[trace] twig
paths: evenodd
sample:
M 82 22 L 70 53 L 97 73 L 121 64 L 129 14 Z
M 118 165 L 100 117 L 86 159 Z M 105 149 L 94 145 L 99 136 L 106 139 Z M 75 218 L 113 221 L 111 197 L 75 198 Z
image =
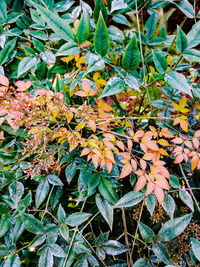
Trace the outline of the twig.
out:
M 179 164 L 180 169 L 186 184 L 189 189 L 190 187 L 190 185 L 185 174 L 181 164 Z M 192 191 L 193 190 L 190 190 L 191 194 L 196 205 L 199 212 L 200 214 L 200 208 L 198 203 Z
M 141 209 L 138 221 L 135 233 L 133 244 L 132 249 L 130 255 L 130 256 L 132 259 L 132 255 L 133 253 L 136 240 L 137 233 L 139 228 L 139 223 L 141 219 L 142 214 L 144 205 L 144 200 L 143 200 Z

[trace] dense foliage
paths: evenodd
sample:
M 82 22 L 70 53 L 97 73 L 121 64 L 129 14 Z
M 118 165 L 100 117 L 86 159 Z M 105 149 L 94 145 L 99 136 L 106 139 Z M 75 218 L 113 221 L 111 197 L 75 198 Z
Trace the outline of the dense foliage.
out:
M 200 259 L 200 209 L 199 205 L 200 173 L 200 71 L 198 63 L 200 62 L 200 14 L 197 3 L 188 1 L 114 0 L 76 1 L 36 0 L 0 0 L 0 7 L 0 217 L 0 266 L 5 267 L 32 266 L 49 267 L 53 266 L 64 267 L 110 266 L 115 267 L 136 266 L 197 266 Z M 169 31 L 167 21 L 176 9 L 181 12 L 183 20 L 172 35 Z M 188 32 L 184 32 L 184 25 L 189 19 L 193 23 Z

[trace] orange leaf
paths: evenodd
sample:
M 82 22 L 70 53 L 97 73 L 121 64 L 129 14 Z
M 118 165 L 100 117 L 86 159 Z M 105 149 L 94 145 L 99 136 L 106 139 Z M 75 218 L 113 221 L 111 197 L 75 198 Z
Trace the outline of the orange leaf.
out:
M 172 140 L 173 143 L 178 144 L 182 144 L 183 143 L 183 139 L 179 137 L 175 138 Z
M 133 168 L 134 171 L 138 170 L 137 169 L 137 162 L 135 160 L 131 159 L 131 164 Z
M 165 127 L 161 129 L 160 137 L 161 136 L 165 136 L 167 138 L 172 138 L 175 136 Z
M 116 144 L 122 151 L 124 151 L 125 147 L 122 141 L 118 141 L 117 139 Z
M 119 179 L 123 178 L 127 176 L 132 172 L 132 168 L 129 162 L 128 164 L 126 164 L 123 166 L 122 171 L 119 177 Z
M 194 137 L 200 137 L 200 130 L 197 130 L 194 135 Z
M 193 139 L 192 139 L 194 147 L 197 149 L 199 148 L 199 140 L 197 138 L 193 137 Z
M 7 77 L 3 75 L 0 75 L 0 84 L 7 87 L 9 86 L 9 81 Z
M 155 185 L 155 187 L 154 191 L 159 204 L 160 205 L 163 203 L 164 199 L 164 192 L 162 188 L 161 188 L 157 185 Z
M 169 146 L 170 144 L 164 139 L 159 139 L 158 142 L 160 145 L 165 146 Z
M 178 164 L 182 162 L 183 160 L 184 159 L 182 154 L 179 154 L 176 158 L 174 162 L 176 164 Z
M 159 149 L 159 148 L 155 141 L 150 141 L 145 145 L 149 146 L 147 147 L 151 149 L 151 150 L 158 151 Z
M 146 197 L 148 195 L 153 191 L 154 191 L 155 186 L 152 182 L 148 182 L 146 192 Z
M 199 158 L 197 154 L 195 154 L 192 159 L 191 162 L 191 170 L 193 171 L 197 166 L 199 162 Z
M 140 166 L 143 171 L 145 170 L 147 166 L 146 161 L 145 161 L 142 159 L 140 159 Z
M 137 192 L 141 190 L 143 187 L 144 189 L 145 183 L 146 185 L 146 180 L 145 176 L 140 176 L 138 180 L 136 185 L 135 192 Z

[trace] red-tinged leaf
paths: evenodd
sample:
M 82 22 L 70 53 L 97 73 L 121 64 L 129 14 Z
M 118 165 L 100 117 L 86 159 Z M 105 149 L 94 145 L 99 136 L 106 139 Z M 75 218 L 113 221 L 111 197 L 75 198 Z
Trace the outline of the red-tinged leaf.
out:
M 144 185 L 145 186 L 147 181 L 145 177 L 145 175 L 144 177 L 143 175 L 139 177 L 137 182 L 136 185 L 135 192 L 137 192 L 141 190 L 143 187 L 144 189 Z
M 160 175 L 156 174 L 158 175 L 155 175 L 156 180 L 155 183 L 156 184 L 160 187 L 164 189 L 169 190 L 169 185 L 167 181 L 164 177 L 165 176 Z
M 92 161 L 94 165 L 94 166 L 97 170 L 99 162 L 99 157 L 95 155 L 92 156 Z
M 82 80 L 82 89 L 86 92 L 90 91 L 91 86 L 90 85 L 89 81 L 87 79 L 83 79 L 85 80 Z
M 169 146 L 170 144 L 164 139 L 159 139 L 158 142 L 160 145 L 165 146 Z
M 131 164 L 133 168 L 134 171 L 138 170 L 137 169 L 137 162 L 135 160 L 131 159 Z
M 193 147 L 192 142 L 191 142 L 187 140 L 185 142 L 184 140 L 184 144 L 191 149 L 193 149 Z
M 107 133 L 103 134 L 105 138 L 109 141 L 115 142 L 116 139 L 114 135 L 112 134 Z
M 179 154 L 176 158 L 174 162 L 176 164 L 178 164 L 182 162 L 184 158 L 182 154 Z
M 146 170 L 147 165 L 145 160 L 141 159 L 140 160 L 140 166 L 143 171 Z
M 97 89 L 91 89 L 93 90 L 89 91 L 88 96 L 92 96 L 97 95 L 98 91 Z
M 122 141 L 118 141 L 117 139 L 116 144 L 123 152 L 125 149 L 125 147 Z
M 154 159 L 155 155 L 152 153 L 147 153 L 145 154 L 144 154 L 143 158 L 144 160 L 148 160 L 149 161 Z
M 165 127 L 161 129 L 160 137 L 161 136 L 163 136 L 167 138 L 174 138 L 174 135 Z
M 199 142 L 198 138 L 194 137 L 193 137 L 192 141 L 195 148 L 198 149 L 199 147 Z
M 81 97 L 86 97 L 88 95 L 84 92 L 86 91 L 79 90 L 81 91 L 78 91 L 74 94 Z
M 159 153 L 166 156 L 169 156 L 168 152 L 163 149 L 164 148 L 159 148 Z
M 194 171 L 194 170 L 197 166 L 199 162 L 199 158 L 197 154 L 195 155 L 194 155 L 191 161 L 191 170 Z
M 0 125 L 3 123 L 5 118 L 3 117 L 1 117 L 0 120 Z
M 161 188 L 157 185 L 155 185 L 155 187 L 154 192 L 158 201 L 159 205 L 161 205 L 163 203 L 164 199 L 164 192 L 162 188 Z
M 86 148 L 85 147 L 82 151 L 80 156 L 84 156 L 89 154 L 90 153 L 90 149 Z
M 128 150 L 131 150 L 133 145 L 133 142 L 129 139 L 127 142 Z
M 127 164 L 126 164 L 123 166 L 122 171 L 119 177 L 119 179 L 123 178 L 129 175 L 132 171 L 132 167 L 129 163 Z
M 200 138 L 200 130 L 197 130 L 194 135 L 194 137 L 198 138 L 199 136 Z
M 112 166 L 113 166 L 111 161 L 107 160 L 106 163 L 108 172 L 109 174 L 112 170 Z
M 144 152 L 145 154 L 147 151 L 147 146 L 144 144 L 140 143 L 140 146 L 141 148 Z
M 146 194 L 145 193 L 146 197 L 148 195 L 152 192 L 154 191 L 155 187 L 154 183 L 150 182 L 149 181 L 147 185 Z
M 180 125 L 182 129 L 186 132 L 188 132 L 188 125 L 189 125 L 188 121 L 184 120 L 186 119 L 181 119 L 180 121 Z M 181 115 L 181 117 L 182 117 L 182 116 Z
M 0 84 L 6 87 L 10 86 L 9 85 L 9 81 L 7 77 L 3 75 L 0 75 Z
M 91 120 L 89 120 L 88 123 L 89 127 L 93 130 L 94 133 L 96 130 L 96 125 L 95 121 Z
M 31 81 L 25 81 L 27 82 L 21 81 L 17 81 L 16 84 L 17 88 L 18 86 L 17 91 L 22 92 L 28 90 L 31 86 Z
M 179 137 L 175 138 L 172 140 L 173 143 L 178 144 L 182 144 L 183 143 L 183 139 Z
M 150 141 L 145 145 L 149 146 L 147 147 L 154 151 L 158 151 L 159 149 L 159 148 L 155 141 Z

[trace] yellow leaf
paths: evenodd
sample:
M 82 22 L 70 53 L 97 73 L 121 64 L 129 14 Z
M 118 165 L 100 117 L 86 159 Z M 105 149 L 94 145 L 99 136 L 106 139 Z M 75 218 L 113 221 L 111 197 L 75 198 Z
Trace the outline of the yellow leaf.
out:
M 63 57 L 62 56 L 61 61 L 65 62 L 69 62 L 75 58 L 74 56 L 66 56 L 68 57 Z

